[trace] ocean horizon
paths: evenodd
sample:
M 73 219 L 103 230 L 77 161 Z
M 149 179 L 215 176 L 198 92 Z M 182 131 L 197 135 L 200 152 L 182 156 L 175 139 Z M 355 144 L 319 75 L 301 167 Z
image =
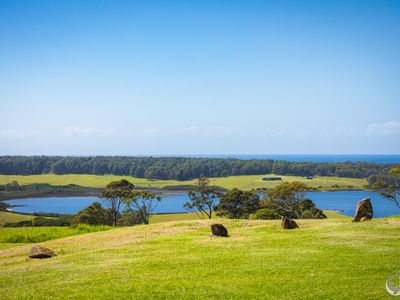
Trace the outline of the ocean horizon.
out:
M 183 157 L 206 158 L 233 158 L 245 160 L 258 159 L 265 160 L 269 159 L 276 160 L 280 160 L 296 162 L 362 162 L 385 163 L 400 163 L 400 154 L 153 154 L 149 155 L 129 155 L 136 157 L 144 157 L 148 156 L 157 157 Z

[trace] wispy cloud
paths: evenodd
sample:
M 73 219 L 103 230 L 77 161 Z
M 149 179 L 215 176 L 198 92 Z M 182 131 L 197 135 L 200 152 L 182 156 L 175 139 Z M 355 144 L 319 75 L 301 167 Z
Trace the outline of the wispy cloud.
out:
M 353 136 L 388 136 L 398 134 L 400 134 L 400 122 L 392 121 L 381 123 L 372 123 L 363 128 L 354 128 L 341 127 L 337 128 L 336 132 L 338 135 Z
M 156 128 L 146 128 L 139 131 L 139 133 L 143 135 L 149 136 L 157 134 L 160 131 Z
M 194 125 L 191 126 L 179 128 L 175 130 L 172 130 L 172 134 L 186 135 L 195 136 L 225 136 L 233 134 L 235 130 L 234 129 L 233 127 L 225 126 L 214 126 L 202 127 Z
M 381 123 L 377 123 L 369 124 L 366 130 L 365 131 L 365 135 L 371 136 L 374 135 L 388 135 L 399 134 L 400 132 L 400 122 L 390 121 L 389 122 Z
M 66 136 L 107 136 L 114 135 L 118 134 L 118 131 L 114 128 L 103 128 L 89 127 L 73 126 L 69 126 L 65 128 L 64 129 L 63 134 Z
M 285 126 L 273 128 L 268 128 L 264 131 L 266 132 L 268 136 L 275 137 L 293 137 L 298 138 L 306 136 L 309 132 L 307 130 L 300 128 L 294 128 L 286 126 Z
M 28 129 L 3 129 L 5 130 L 0 130 L 0 138 L 23 138 L 37 136 L 40 134 L 40 131 L 36 130 Z

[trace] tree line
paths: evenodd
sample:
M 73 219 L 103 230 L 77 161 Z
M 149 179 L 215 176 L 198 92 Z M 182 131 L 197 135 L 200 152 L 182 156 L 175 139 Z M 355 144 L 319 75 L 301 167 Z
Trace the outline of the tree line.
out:
M 272 160 L 244 160 L 229 158 L 201 158 L 179 157 L 133 157 L 111 156 L 74 157 L 52 156 L 0 156 L 0 174 L 12 175 L 55 174 L 94 174 L 99 175 L 110 174 L 151 179 L 162 179 L 189 180 L 202 177 L 220 177 L 240 175 L 252 175 L 271 174 L 302 176 L 331 176 L 357 178 L 365 178 L 371 175 L 385 175 L 390 169 L 394 168 L 396 164 L 389 164 L 362 162 L 321 163 L 313 162 L 296 162 Z

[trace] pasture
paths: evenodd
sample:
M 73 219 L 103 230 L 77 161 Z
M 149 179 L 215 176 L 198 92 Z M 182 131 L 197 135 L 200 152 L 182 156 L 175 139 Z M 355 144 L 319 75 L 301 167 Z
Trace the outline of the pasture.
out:
M 138 187 L 147 188 L 165 188 L 177 186 L 194 185 L 196 180 L 185 181 L 167 180 L 157 180 L 141 178 L 137 178 L 128 176 L 104 175 L 76 174 L 59 175 L 51 174 L 43 174 L 41 175 L 0 175 L 0 184 L 8 183 L 14 180 L 21 184 L 44 183 L 55 185 L 61 185 L 74 184 L 87 187 L 97 187 L 101 188 L 106 186 L 109 182 L 123 179 L 127 179 Z M 210 184 L 228 189 L 235 188 L 246 190 L 261 188 L 271 188 L 283 182 L 290 181 L 298 181 L 303 182 L 313 188 L 321 190 L 339 190 L 364 189 L 367 183 L 366 179 L 330 177 L 316 177 L 311 180 L 297 176 L 277 176 L 282 177 L 282 181 L 263 181 L 261 178 L 274 175 L 269 174 L 267 175 L 248 175 L 211 178 Z
M 361 299 L 385 299 L 390 297 L 385 288 L 385 279 L 399 269 L 400 219 L 396 218 L 377 219 L 362 223 L 352 223 L 349 219 L 299 220 L 299 230 L 281 230 L 278 220 L 204 220 L 176 221 L 122 228 L 46 241 L 42 245 L 50 248 L 60 255 L 50 259 L 37 260 L 27 259 L 30 243 L 0 250 L 0 287 L 2 299 L 52 298 L 63 299 L 161 299 Z M 210 237 L 210 223 L 221 222 L 229 229 L 230 238 Z

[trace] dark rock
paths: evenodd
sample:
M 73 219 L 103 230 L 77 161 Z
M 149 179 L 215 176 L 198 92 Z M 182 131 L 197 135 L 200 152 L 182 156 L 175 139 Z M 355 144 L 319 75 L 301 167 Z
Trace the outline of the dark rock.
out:
M 31 258 L 49 258 L 55 256 L 57 256 L 58 255 L 51 250 L 47 248 L 37 245 L 33 245 L 30 250 L 28 256 Z
M 282 220 L 281 225 L 283 229 L 293 229 L 298 228 L 298 227 L 297 223 L 293 220 L 283 217 Z
M 212 234 L 216 236 L 228 237 L 228 232 L 226 228 L 221 224 L 212 224 L 211 226 Z
M 371 220 L 373 216 L 373 210 L 370 198 L 366 198 L 362 200 L 360 200 L 357 204 L 357 205 L 354 218 L 353 217 L 353 222 L 357 222 L 362 221 Z

